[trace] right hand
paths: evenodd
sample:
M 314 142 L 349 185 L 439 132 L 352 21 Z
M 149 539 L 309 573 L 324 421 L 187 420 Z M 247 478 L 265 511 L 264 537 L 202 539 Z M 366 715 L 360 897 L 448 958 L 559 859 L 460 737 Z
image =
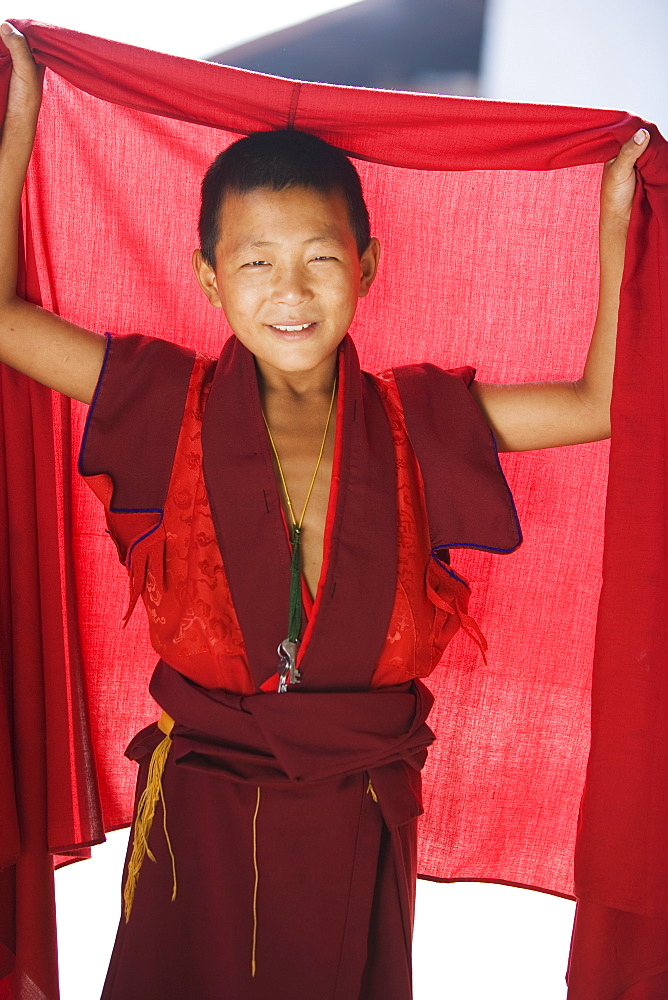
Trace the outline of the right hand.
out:
M 7 104 L 7 115 L 19 114 L 38 111 L 41 103 L 44 66 L 36 63 L 26 39 L 24 35 L 8 22 L 3 22 L 0 26 L 0 38 L 9 52 L 12 60 L 12 73 Z

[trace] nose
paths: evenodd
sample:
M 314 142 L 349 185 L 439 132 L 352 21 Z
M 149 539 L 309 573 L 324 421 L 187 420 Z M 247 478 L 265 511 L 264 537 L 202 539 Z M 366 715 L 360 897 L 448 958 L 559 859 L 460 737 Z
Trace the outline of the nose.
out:
M 283 267 L 275 267 L 273 273 L 273 281 L 272 298 L 274 302 L 291 306 L 299 305 L 309 300 L 312 295 L 307 275 L 302 267 L 296 266 L 285 266 Z

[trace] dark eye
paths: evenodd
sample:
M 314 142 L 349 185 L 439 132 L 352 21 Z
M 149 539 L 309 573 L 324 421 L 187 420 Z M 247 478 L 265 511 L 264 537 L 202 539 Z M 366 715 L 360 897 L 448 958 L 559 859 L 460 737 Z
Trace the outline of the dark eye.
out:
M 336 258 L 329 256 L 322 255 L 314 258 L 315 261 L 332 260 L 336 259 Z
M 251 268 L 260 267 L 266 265 L 268 262 L 260 260 L 256 261 L 250 262 L 242 266 Z

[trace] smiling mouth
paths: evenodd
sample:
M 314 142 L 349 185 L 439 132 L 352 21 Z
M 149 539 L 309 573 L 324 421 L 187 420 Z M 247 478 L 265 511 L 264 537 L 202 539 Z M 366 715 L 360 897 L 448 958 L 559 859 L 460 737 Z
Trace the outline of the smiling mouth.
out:
M 270 324 L 271 328 L 281 332 L 292 333 L 297 333 L 302 332 L 316 325 L 315 321 L 298 325 L 286 325 Z

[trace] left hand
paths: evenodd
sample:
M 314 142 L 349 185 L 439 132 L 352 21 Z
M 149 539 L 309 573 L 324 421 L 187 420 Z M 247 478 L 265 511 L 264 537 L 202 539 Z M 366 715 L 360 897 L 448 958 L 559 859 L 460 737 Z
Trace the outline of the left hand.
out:
M 623 144 L 618 155 L 605 163 L 602 179 L 600 201 L 602 222 L 621 222 L 628 226 L 636 182 L 634 163 L 647 148 L 650 138 L 646 129 L 639 129 L 632 138 Z

